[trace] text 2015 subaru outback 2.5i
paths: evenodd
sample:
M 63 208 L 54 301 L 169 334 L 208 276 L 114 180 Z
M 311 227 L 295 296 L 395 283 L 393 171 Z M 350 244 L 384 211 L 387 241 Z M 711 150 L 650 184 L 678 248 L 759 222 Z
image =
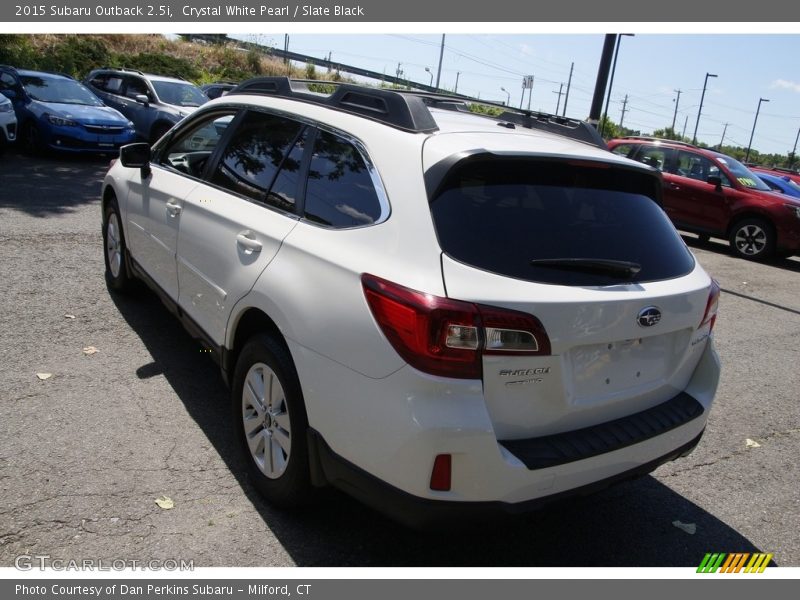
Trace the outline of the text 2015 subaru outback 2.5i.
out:
M 271 502 L 285 507 L 308 499 L 314 487 L 329 483 L 410 524 L 486 510 L 519 512 L 555 498 L 644 473 L 693 449 L 703 433 L 721 370 L 712 339 L 719 289 L 694 259 L 660 207 L 661 180 L 656 170 L 609 153 L 593 129 L 576 121 L 516 111 L 494 118 L 468 113 L 462 103 L 447 98 L 342 85 L 330 96 L 309 92 L 308 84 L 277 78 L 251 80 L 194 113 L 151 148 L 143 143 L 125 147 L 103 183 L 103 227 L 109 285 L 123 290 L 133 277 L 146 280 L 219 362 L 232 390 L 232 408 L 240 443 L 259 489 Z

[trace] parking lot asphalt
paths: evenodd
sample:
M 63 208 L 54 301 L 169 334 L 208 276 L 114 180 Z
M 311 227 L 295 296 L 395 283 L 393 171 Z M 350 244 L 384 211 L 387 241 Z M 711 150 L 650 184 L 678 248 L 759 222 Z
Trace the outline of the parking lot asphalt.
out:
M 0 566 L 13 566 L 17 555 L 47 554 L 54 558 L 118 560 L 181 559 L 205 566 L 697 566 L 706 552 L 771 552 L 778 566 L 800 566 L 800 465 L 800 258 L 760 265 L 733 258 L 723 242 L 700 243 L 686 235 L 694 254 L 723 287 L 715 336 L 723 364 L 722 380 L 703 441 L 691 456 L 660 467 L 653 475 L 586 497 L 567 500 L 505 523 L 468 523 L 459 531 L 429 534 L 403 529 L 336 491 L 326 492 L 312 509 L 282 513 L 265 504 L 248 481 L 242 461 L 233 445 L 227 391 L 215 367 L 151 292 L 126 297 L 110 294 L 104 282 L 99 203 L 100 184 L 108 159 L 30 158 L 10 153 L 0 159 L 0 455 Z M 165 495 L 175 503 L 172 509 L 163 509 L 154 501 Z

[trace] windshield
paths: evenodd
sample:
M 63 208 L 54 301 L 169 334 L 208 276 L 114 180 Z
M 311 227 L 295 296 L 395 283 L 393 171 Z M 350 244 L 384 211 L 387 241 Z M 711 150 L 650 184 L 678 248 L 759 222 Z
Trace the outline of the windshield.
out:
M 165 103 L 180 106 L 197 107 L 209 100 L 202 91 L 194 85 L 187 83 L 164 81 L 151 81 L 152 84 L 160 100 Z
M 717 154 L 716 159 L 721 163 L 726 166 L 735 179 L 743 186 L 750 189 L 754 189 L 764 191 L 770 191 L 772 190 L 751 171 L 741 163 L 734 159 L 728 156 Z
M 43 102 L 96 106 L 103 106 L 102 102 L 91 92 L 81 84 L 74 80 L 61 78 L 23 75 L 20 79 L 25 90 L 32 99 Z

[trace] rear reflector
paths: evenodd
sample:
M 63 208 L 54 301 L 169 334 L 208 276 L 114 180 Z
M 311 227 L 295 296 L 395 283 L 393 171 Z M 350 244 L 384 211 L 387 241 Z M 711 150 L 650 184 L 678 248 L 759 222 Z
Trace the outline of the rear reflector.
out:
M 528 313 L 444 298 L 413 290 L 365 273 L 362 280 L 365 296 L 373 316 L 391 345 L 408 364 L 426 373 L 452 378 L 477 379 L 482 378 L 482 355 L 487 354 L 550 355 L 550 341 L 540 321 Z
M 436 491 L 449 491 L 451 488 L 451 482 L 452 460 L 450 454 L 438 454 L 435 458 L 430 481 L 430 489 Z

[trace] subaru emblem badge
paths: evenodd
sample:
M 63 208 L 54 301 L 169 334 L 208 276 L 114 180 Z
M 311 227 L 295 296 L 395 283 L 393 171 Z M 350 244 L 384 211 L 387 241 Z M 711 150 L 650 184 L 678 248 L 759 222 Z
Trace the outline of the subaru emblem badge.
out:
M 656 325 L 661 319 L 661 313 L 660 309 L 654 306 L 648 306 L 639 311 L 637 318 L 638 324 L 642 327 L 650 327 Z

